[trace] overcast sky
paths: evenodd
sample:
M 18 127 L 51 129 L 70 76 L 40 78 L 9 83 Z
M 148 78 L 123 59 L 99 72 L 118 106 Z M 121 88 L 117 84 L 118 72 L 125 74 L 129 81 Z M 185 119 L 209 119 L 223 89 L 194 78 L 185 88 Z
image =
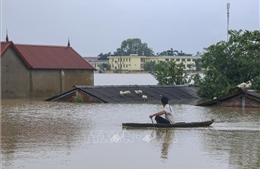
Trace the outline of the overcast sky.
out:
M 1 40 L 5 40 L 6 30 L 8 30 L 9 39 L 16 43 L 24 44 L 57 45 L 62 46 L 66 45 L 69 37 L 71 45 L 77 52 L 83 56 L 96 56 L 101 53 L 113 52 L 120 47 L 122 41 L 131 38 L 139 38 L 157 53 L 171 48 L 188 53 L 194 54 L 198 51 L 203 52 L 203 48 L 227 39 L 227 3 L 230 3 L 230 29 L 254 30 L 259 29 L 260 24 L 259 14 L 259 0 L 1 0 Z

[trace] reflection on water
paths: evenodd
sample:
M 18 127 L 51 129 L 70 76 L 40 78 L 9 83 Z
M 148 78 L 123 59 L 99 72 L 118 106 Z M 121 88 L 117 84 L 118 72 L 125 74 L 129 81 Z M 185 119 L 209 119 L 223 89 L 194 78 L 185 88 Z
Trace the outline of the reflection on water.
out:
M 148 116 L 153 112 L 157 112 L 161 109 L 161 105 L 141 104 L 83 104 L 63 103 L 23 100 L 2 100 L 1 141 L 1 146 L 2 162 L 3 168 L 60 168 L 64 169 L 75 168 L 95 168 L 99 169 L 106 168 L 173 168 L 217 168 L 260 168 L 260 109 L 221 108 L 199 107 L 188 105 L 173 105 L 175 111 L 174 116 L 177 121 L 199 121 L 211 119 L 215 119 L 216 122 L 211 127 L 187 129 L 126 129 L 121 127 L 121 123 L 130 122 L 137 122 L 150 123 Z
M 158 142 L 161 142 L 162 146 L 161 147 L 161 158 L 166 159 L 168 158 L 168 154 L 169 148 L 174 139 L 174 130 L 164 129 L 166 130 L 158 130 L 157 128 L 156 132 L 156 136 L 155 137 Z

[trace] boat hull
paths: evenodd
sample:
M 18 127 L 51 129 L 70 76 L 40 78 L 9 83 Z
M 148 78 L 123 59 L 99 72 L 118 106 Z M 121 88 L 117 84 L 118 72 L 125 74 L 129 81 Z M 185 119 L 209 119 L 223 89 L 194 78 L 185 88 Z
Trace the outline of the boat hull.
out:
M 123 128 L 124 127 L 128 127 L 143 128 L 149 127 L 164 128 L 184 128 L 201 127 L 206 127 L 211 125 L 214 121 L 215 120 L 209 120 L 211 121 L 197 122 L 191 122 L 187 123 L 183 122 L 179 122 L 172 124 L 161 124 L 145 123 L 122 123 Z

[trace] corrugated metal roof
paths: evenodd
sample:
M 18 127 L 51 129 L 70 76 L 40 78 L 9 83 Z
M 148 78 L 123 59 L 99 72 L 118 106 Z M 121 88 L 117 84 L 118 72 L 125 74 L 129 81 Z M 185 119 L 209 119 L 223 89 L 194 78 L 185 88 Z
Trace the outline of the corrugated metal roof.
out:
M 67 46 L 52 46 L 36 45 L 14 44 L 11 42 L 19 55 L 23 60 L 27 64 L 28 68 L 37 69 L 83 69 L 94 70 L 95 68 L 90 64 L 82 57 L 71 47 Z M 7 46 L 5 42 L 1 42 L 1 49 Z M 4 50 L 0 50 L 3 51 L 4 53 Z M 2 51 L 1 54 L 2 56 Z
M 160 103 L 161 95 L 165 96 L 169 98 L 170 102 L 178 102 L 182 101 L 184 102 L 188 100 L 198 100 L 199 98 L 197 94 L 197 88 L 195 87 L 184 86 L 168 85 L 129 85 L 131 86 L 125 85 L 120 86 L 75 86 L 75 88 L 70 91 L 46 100 L 52 101 L 61 99 L 74 91 L 78 90 L 82 91 L 88 95 L 101 102 L 108 103 L 141 103 L 145 102 L 152 103 Z M 120 95 L 120 91 L 127 91 L 128 90 L 132 93 L 128 95 Z M 142 90 L 142 94 L 136 94 L 134 90 Z M 144 100 L 142 97 L 142 95 L 146 95 L 148 99 Z
M 91 65 L 72 48 L 67 46 L 49 46 L 31 45 L 27 45 L 15 44 L 15 45 L 20 52 L 24 58 L 30 64 L 31 68 L 36 69 L 93 69 L 95 68 Z

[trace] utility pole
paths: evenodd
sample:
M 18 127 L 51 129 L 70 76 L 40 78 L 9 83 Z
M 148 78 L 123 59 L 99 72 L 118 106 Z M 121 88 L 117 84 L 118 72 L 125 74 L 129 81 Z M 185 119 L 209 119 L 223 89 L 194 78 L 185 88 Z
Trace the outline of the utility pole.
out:
M 229 38 L 229 36 L 228 32 L 229 30 L 229 15 L 230 3 L 227 3 L 227 42 Z

